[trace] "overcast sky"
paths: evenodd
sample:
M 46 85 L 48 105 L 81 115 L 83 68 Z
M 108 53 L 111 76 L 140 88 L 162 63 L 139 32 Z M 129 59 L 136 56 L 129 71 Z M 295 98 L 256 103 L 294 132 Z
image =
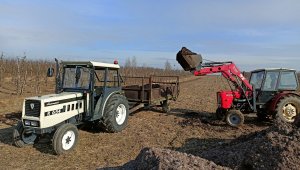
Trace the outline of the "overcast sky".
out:
M 216 0 L 212 1 L 196 0 L 164 0 L 158 1 L 126 0 L 91 0 L 87 1 L 81 0 L 47 0 L 29 0 L 25 1 L 19 0 L 0 0 L 0 51 L 9 56 L 21 56 L 25 51 L 29 59 L 51 59 L 56 57 L 62 60 L 78 59 L 83 60 L 94 60 L 108 62 L 118 59 L 122 65 L 126 58 L 135 56 L 139 65 L 162 67 L 166 60 L 179 67 L 174 57 L 183 45 L 195 52 L 201 53 L 205 59 L 216 61 L 233 61 L 243 70 L 249 70 L 266 67 L 286 67 L 300 70 L 300 0 L 253 0 L 249 1 L 233 0 Z

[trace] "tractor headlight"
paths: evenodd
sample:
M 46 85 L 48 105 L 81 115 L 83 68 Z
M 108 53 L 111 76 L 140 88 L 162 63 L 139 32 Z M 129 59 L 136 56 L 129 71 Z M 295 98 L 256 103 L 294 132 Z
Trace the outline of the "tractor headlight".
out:
M 25 120 L 24 123 L 25 126 L 30 126 L 30 124 L 31 124 L 29 120 Z
M 39 127 L 39 123 L 36 121 L 31 121 L 31 126 L 37 127 L 38 125 Z
M 39 126 L 39 122 L 37 121 L 28 120 L 24 120 L 24 124 L 25 126 L 29 126 L 38 127 Z

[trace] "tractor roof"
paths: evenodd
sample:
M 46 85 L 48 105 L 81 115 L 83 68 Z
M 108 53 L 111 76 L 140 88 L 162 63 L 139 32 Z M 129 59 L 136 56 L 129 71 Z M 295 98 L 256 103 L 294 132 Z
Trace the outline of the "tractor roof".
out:
M 95 67 L 108 68 L 114 68 L 118 69 L 121 67 L 117 64 L 106 63 L 91 61 L 62 61 L 62 64 L 65 65 L 87 65 Z
M 259 69 L 251 71 L 252 72 L 269 71 L 297 71 L 293 69 L 281 68 L 265 68 L 263 69 Z

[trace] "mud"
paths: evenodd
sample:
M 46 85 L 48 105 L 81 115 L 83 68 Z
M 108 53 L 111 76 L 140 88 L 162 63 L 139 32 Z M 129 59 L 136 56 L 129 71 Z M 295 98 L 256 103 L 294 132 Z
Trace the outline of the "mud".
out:
M 299 128 L 294 125 L 290 124 L 284 122 L 277 118 L 272 126 L 266 129 L 259 132 L 252 133 L 248 135 L 242 136 L 234 140 L 227 144 L 222 145 L 213 149 L 198 153 L 198 156 L 213 161 L 217 164 L 235 169 L 299 169 L 300 161 L 299 157 L 300 153 L 300 132 Z
M 176 151 L 168 150 L 170 149 L 148 148 L 144 148 L 139 154 L 135 160 L 129 162 L 124 165 L 119 167 L 109 168 L 110 167 L 104 168 L 99 168 L 102 170 L 130 170 L 161 169 L 189 169 L 222 170 L 227 170 L 230 168 L 222 167 L 217 165 L 211 161 L 206 160 L 199 157 L 194 156 L 190 154 L 182 153 Z

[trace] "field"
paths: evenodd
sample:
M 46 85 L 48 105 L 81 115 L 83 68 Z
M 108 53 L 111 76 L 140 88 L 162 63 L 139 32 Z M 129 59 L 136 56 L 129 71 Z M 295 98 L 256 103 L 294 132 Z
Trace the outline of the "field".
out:
M 107 133 L 95 130 L 89 127 L 83 127 L 80 131 L 79 143 L 76 149 L 71 153 L 59 156 L 56 156 L 52 150 L 50 140 L 46 138 L 40 140 L 37 144 L 23 148 L 18 148 L 12 145 L 12 130 L 17 121 L 20 117 L 20 113 L 22 108 L 22 101 L 24 97 L 36 95 L 35 91 L 26 89 L 22 95 L 12 94 L 13 88 L 8 84 L 4 84 L 1 89 L 0 96 L 1 97 L 0 104 L 1 109 L 0 114 L 0 169 L 93 169 L 101 167 L 113 167 L 122 165 L 131 160 L 135 159 L 142 148 L 149 147 L 164 148 L 192 154 L 197 156 L 199 153 L 216 147 L 223 143 L 227 143 L 240 136 L 263 130 L 269 127 L 270 123 L 258 123 L 253 114 L 246 117 L 245 124 L 239 128 L 234 128 L 227 126 L 224 122 L 214 119 L 214 113 L 216 109 L 216 91 L 229 88 L 225 80 L 219 76 L 193 77 L 188 78 L 185 76 L 181 77 L 180 92 L 178 100 L 171 103 L 171 112 L 167 114 L 162 112 L 158 109 L 154 109 L 146 111 L 142 110 L 130 116 L 128 125 L 126 129 L 119 133 Z M 43 85 L 40 94 L 46 94 L 54 91 L 54 81 L 50 79 L 47 83 L 47 88 Z M 30 82 L 26 86 L 32 86 L 34 82 Z

